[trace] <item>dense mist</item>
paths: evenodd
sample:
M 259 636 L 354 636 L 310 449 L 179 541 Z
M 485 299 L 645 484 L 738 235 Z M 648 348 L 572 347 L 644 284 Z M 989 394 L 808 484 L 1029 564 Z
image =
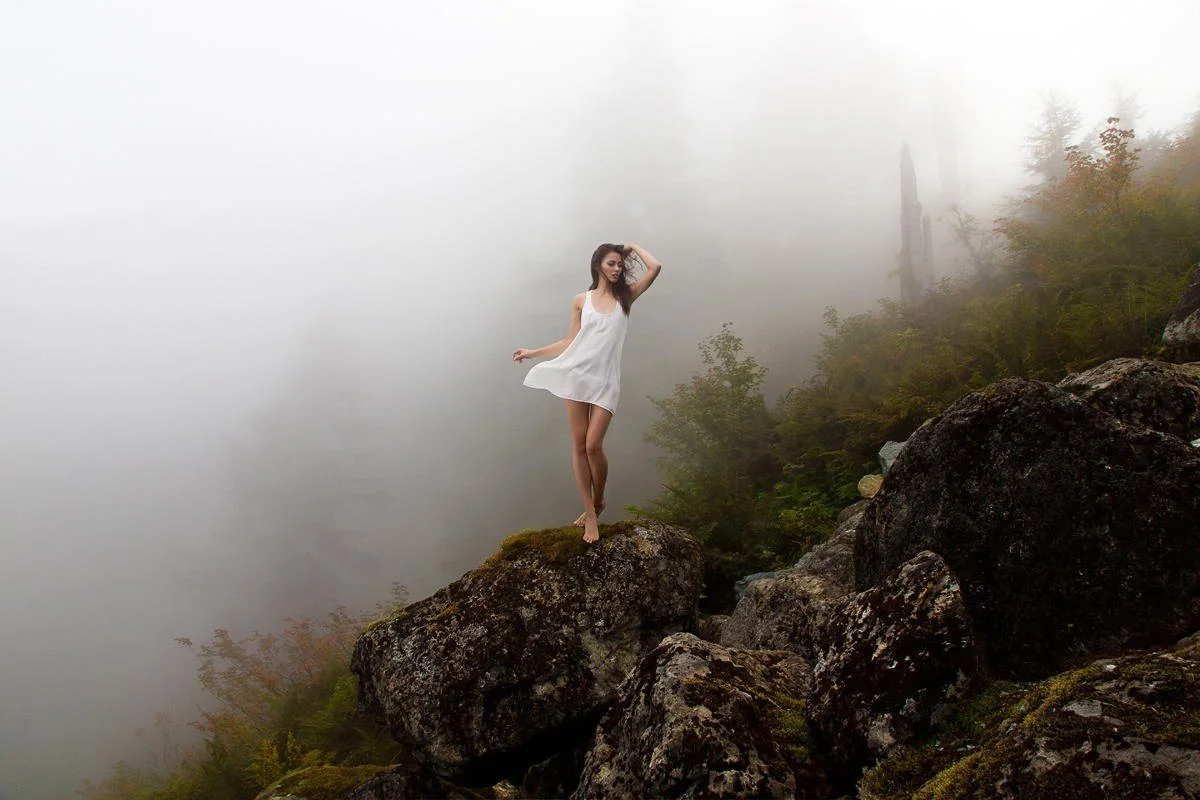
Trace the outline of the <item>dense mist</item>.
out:
M 1055 91 L 1079 105 L 1086 126 L 1102 121 L 1120 93 L 1138 92 L 1140 130 L 1173 128 L 1198 106 L 1200 6 L 1163 0 L 1098 19 L 1089 4 L 1012 3 L 981 13 L 961 4 L 634 2 L 567 4 L 536 0 L 501 4 L 16 2 L 0 4 L 0 369 L 0 799 L 62 797 L 118 759 L 152 759 L 160 746 L 151 722 L 159 709 L 182 725 L 206 702 L 194 680 L 195 658 L 173 638 L 277 628 L 284 617 L 373 608 L 398 581 L 417 599 L 473 566 L 513 531 L 567 523 L 578 514 L 562 401 L 522 387 L 513 349 L 545 345 L 567 332 L 571 296 L 589 286 L 588 257 L 600 241 L 638 241 L 665 264 L 661 278 L 634 309 L 624 358 L 622 403 L 608 438 L 610 521 L 658 492 L 657 454 L 642 442 L 653 405 L 699 367 L 696 344 L 728 321 L 766 368 L 771 397 L 807 377 L 827 305 L 855 312 L 896 293 L 900 146 L 910 146 L 922 200 L 935 218 L 939 275 L 960 269 L 943 216 L 953 202 L 988 220 L 1025 183 L 1023 142 L 1046 94 Z

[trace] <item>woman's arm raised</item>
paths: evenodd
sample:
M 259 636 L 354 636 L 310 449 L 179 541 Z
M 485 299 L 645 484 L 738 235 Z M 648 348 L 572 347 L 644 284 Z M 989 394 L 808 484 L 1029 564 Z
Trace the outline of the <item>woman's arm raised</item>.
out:
M 513 360 L 519 362 L 527 358 L 556 357 L 566 350 L 580 330 L 584 296 L 581 292 L 573 298 L 571 321 L 568 333 L 565 338 L 540 348 L 534 349 L 527 349 L 521 348 L 513 352 Z
M 639 245 L 631 243 L 624 246 L 624 251 L 627 255 L 632 250 L 644 262 L 647 268 L 647 273 L 640 278 L 631 288 L 631 302 L 636 299 L 648 289 L 658 276 L 662 268 L 661 263 L 646 250 Z

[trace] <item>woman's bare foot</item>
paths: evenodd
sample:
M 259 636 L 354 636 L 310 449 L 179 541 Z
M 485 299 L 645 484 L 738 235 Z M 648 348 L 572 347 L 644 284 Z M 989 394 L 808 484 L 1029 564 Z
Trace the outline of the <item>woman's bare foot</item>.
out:
M 597 519 L 595 513 L 585 513 L 584 525 L 585 531 L 583 537 L 583 541 L 590 544 L 596 542 L 599 537 Z
M 596 517 L 605 509 L 605 503 L 603 499 L 599 499 L 594 502 Z M 572 525 L 577 527 L 585 527 L 585 522 L 586 512 L 583 512 Z

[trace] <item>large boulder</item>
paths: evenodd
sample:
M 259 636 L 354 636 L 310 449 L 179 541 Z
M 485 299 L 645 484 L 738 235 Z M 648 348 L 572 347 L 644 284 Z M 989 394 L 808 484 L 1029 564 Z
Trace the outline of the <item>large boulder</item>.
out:
M 831 614 L 853 590 L 853 560 L 858 526 L 863 517 L 861 511 L 843 522 L 829 539 L 813 548 L 800 559 L 795 567 L 749 583 L 730 617 L 722 627 L 720 643 L 728 647 L 789 650 L 814 660 L 818 656 L 817 642 Z
M 855 552 L 856 587 L 873 587 L 890 571 L 925 549 L 938 553 L 957 577 L 991 668 L 1004 677 L 1039 678 L 1084 661 L 1090 653 L 1169 642 L 1200 624 L 1200 453 L 1180 438 L 1120 422 L 1073 395 L 1046 384 L 1012 379 L 968 395 L 914 433 L 888 476 L 884 488 L 866 510 Z
M 823 771 L 811 752 L 802 701 L 811 680 L 805 660 L 788 652 L 731 650 L 684 633 L 667 637 L 632 673 L 620 693 L 620 699 L 603 718 L 573 798 L 584 800 L 591 798 L 701 797 L 716 798 L 807 797 L 827 796 Z
M 1170 363 L 1131 358 L 1119 358 L 1104 363 L 1087 371 L 1066 377 L 1056 385 L 1080 397 L 1096 408 L 1129 423 L 1141 425 L 1189 440 L 1200 437 L 1200 364 L 1175 365 Z
M 1196 353 L 1200 352 L 1200 264 L 1197 264 L 1174 313 L 1165 327 L 1161 343 L 1171 348 L 1184 352 Z
M 1158 800 L 1200 798 L 1200 645 L 1194 641 L 1168 650 L 1100 660 L 1078 670 L 1059 675 L 1015 694 L 1004 690 L 972 700 L 981 719 L 956 721 L 972 736 L 962 741 L 951 731 L 883 763 L 865 777 L 859 787 L 862 800 L 1026 800 L 1030 798 Z M 980 708 L 997 707 L 998 714 L 979 714 Z
M 477 569 L 393 618 L 371 626 L 357 641 L 350 666 L 359 680 L 361 705 L 381 715 L 397 739 L 413 745 L 444 774 L 473 785 L 486 785 L 521 764 L 531 764 L 583 741 L 629 671 L 668 633 L 694 629 L 702 580 L 699 543 L 681 530 L 655 523 L 626 523 L 602 526 L 600 542 L 586 547 L 576 527 L 526 532 L 506 539 L 499 552 Z
M 457 788 L 441 780 L 426 768 L 406 760 L 404 763 L 385 766 L 318 766 L 299 769 L 285 775 L 259 794 L 256 800 L 402 800 L 413 797 L 430 798 L 451 798 L 465 796 Z
M 982 661 L 958 584 L 939 555 L 924 551 L 889 575 L 881 584 L 854 597 L 837 611 L 829 624 L 819 659 L 814 664 L 813 687 L 808 704 L 809 720 L 841 777 L 852 782 L 871 761 L 884 757 L 895 747 L 924 735 L 982 674 Z

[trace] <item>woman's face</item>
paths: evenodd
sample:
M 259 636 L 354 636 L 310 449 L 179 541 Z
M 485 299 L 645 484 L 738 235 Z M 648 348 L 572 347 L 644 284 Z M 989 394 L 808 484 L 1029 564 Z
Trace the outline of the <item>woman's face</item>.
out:
M 610 283 L 616 283 L 621 276 L 623 269 L 623 261 L 622 257 L 619 253 L 609 252 L 603 258 L 600 265 L 600 272 L 607 278 Z

